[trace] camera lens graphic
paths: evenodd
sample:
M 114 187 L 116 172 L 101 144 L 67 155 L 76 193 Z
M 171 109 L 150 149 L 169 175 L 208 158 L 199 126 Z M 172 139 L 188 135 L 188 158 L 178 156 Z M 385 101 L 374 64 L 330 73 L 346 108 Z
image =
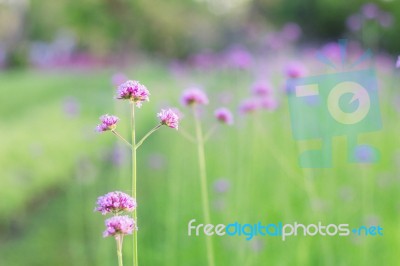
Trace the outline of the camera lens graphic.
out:
M 370 109 L 371 104 L 369 95 L 366 89 L 358 83 L 354 82 L 346 81 L 348 82 L 342 82 L 333 87 L 328 97 L 327 102 L 329 112 L 332 117 L 339 123 L 348 125 L 355 124 L 363 120 L 367 115 Z M 358 101 L 357 107 L 354 111 L 350 112 L 345 112 L 340 106 L 340 98 L 344 95 L 349 93 L 353 95 L 349 103 L 350 104 L 355 103 L 353 102 Z

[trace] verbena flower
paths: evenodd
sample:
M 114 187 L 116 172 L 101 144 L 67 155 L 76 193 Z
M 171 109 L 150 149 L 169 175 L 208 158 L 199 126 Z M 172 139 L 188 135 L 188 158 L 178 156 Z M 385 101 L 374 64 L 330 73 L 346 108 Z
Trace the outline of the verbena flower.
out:
M 178 129 L 179 123 L 179 117 L 175 112 L 170 109 L 166 110 L 162 109 L 157 115 L 157 116 L 160 120 L 160 123 L 174 129 Z
M 222 107 L 215 110 L 214 114 L 217 120 L 224 124 L 231 125 L 233 124 L 233 116 L 231 112 L 226 108 Z
M 119 85 L 117 93 L 117 99 L 126 99 L 131 101 L 135 103 L 137 107 L 141 107 L 142 102 L 145 101 L 149 101 L 149 96 L 150 94 L 146 87 L 137 81 L 128 80 L 120 85 Z
M 132 234 L 133 230 L 137 230 L 136 224 L 134 220 L 128 216 L 113 216 L 105 221 L 106 229 L 103 233 L 103 237 L 114 236 L 123 235 L 127 235 Z
M 255 99 L 246 99 L 242 101 L 239 107 L 239 110 L 242 114 L 251 113 L 255 111 L 259 108 L 259 102 Z
M 101 123 L 97 126 L 97 130 L 98 132 L 102 132 L 115 129 L 119 120 L 119 118 L 115 116 L 106 114 L 100 117 Z
M 285 70 L 284 70 L 287 77 L 292 78 L 297 78 L 301 77 L 305 75 L 307 71 L 303 64 L 302 64 L 298 62 L 292 62 L 287 65 L 286 64 Z
M 94 210 L 100 212 L 104 215 L 108 213 L 112 213 L 117 214 L 124 211 L 127 212 L 131 212 L 136 208 L 137 204 L 136 205 L 136 200 L 127 194 L 119 191 L 114 191 L 116 192 L 111 192 L 106 194 L 103 196 L 98 197 L 97 202 L 97 206 Z
M 186 90 L 185 90 L 182 95 L 181 101 L 183 105 L 188 106 L 195 104 L 206 105 L 209 103 L 208 97 L 207 96 L 204 91 L 198 88 L 191 88 Z
M 265 97 L 260 99 L 259 101 L 260 107 L 266 110 L 271 111 L 276 110 L 278 108 L 279 104 L 277 100 L 274 97 L 270 96 L 269 97 Z
M 252 87 L 252 93 L 255 95 L 260 96 L 264 96 L 271 95 L 271 94 L 273 90 L 271 85 L 266 81 L 259 81 L 255 83 L 254 83 Z

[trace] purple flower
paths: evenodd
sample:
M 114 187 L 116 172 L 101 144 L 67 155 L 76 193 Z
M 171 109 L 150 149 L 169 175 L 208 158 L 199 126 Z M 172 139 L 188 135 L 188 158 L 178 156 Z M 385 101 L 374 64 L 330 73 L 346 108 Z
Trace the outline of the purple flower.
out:
M 278 108 L 279 104 L 277 100 L 273 97 L 263 97 L 265 98 L 261 98 L 259 103 L 260 107 L 266 110 L 271 111 L 276 110 Z
M 106 114 L 100 117 L 101 123 L 98 125 L 96 130 L 99 132 L 102 132 L 115 129 L 119 120 L 119 118 L 118 117 Z
M 222 178 L 217 180 L 214 183 L 214 190 L 218 193 L 223 193 L 227 192 L 230 188 L 231 184 L 229 180 L 227 179 Z
M 115 216 L 110 218 L 105 221 L 106 229 L 103 233 L 103 237 L 113 236 L 126 235 L 132 234 L 133 230 L 137 230 L 136 224 L 134 220 L 128 216 Z
M 251 66 L 252 62 L 252 55 L 245 49 L 239 46 L 235 46 L 228 51 L 227 58 L 229 66 L 233 68 L 243 69 L 247 69 Z
M 186 106 L 189 106 L 194 104 L 207 105 L 209 102 L 208 98 L 204 91 L 200 89 L 196 88 L 192 88 L 185 90 L 182 95 L 181 100 L 182 104 Z
M 400 68 L 400 57 L 399 55 L 396 63 L 396 68 Z
M 97 206 L 94 210 L 100 212 L 104 215 L 111 212 L 112 213 L 118 214 L 118 213 L 126 211 L 127 212 L 131 212 L 137 207 L 136 200 L 127 194 L 119 191 L 114 191 L 116 192 L 111 192 L 106 194 L 103 196 L 98 197 L 97 202 Z
M 231 112 L 226 108 L 222 107 L 215 110 L 214 114 L 217 120 L 224 124 L 231 125 L 233 124 L 233 116 Z
M 285 24 L 283 28 L 281 33 L 283 37 L 284 38 L 289 41 L 296 41 L 301 35 L 302 31 L 299 25 L 295 23 L 291 22 L 286 24 Z
M 357 31 L 361 29 L 362 25 L 362 18 L 361 16 L 357 14 L 352 14 L 354 15 L 349 16 L 346 21 L 347 27 L 352 31 Z
M 117 99 L 127 99 L 137 104 L 135 105 L 140 108 L 143 101 L 149 101 L 149 96 L 150 94 L 146 87 L 137 81 L 136 81 L 129 80 L 119 85 L 117 93 Z
M 157 115 L 157 116 L 160 120 L 160 123 L 174 129 L 178 129 L 179 123 L 179 116 L 170 109 L 166 110 L 162 109 Z
M 257 100 L 255 99 L 246 99 L 242 101 L 239 107 L 239 110 L 242 114 L 251 113 L 257 110 L 259 106 L 259 104 Z
M 259 81 L 254 84 L 253 84 L 252 88 L 252 92 L 254 95 L 261 96 L 267 96 L 271 94 L 272 92 L 272 88 L 270 84 L 268 82 L 264 81 Z
M 373 3 L 368 3 L 362 6 L 362 12 L 364 16 L 368 19 L 372 19 L 377 17 L 379 13 L 379 8 Z
M 287 77 L 292 78 L 296 78 L 301 77 L 305 75 L 307 71 L 303 64 L 302 64 L 298 62 L 292 62 L 285 66 L 285 73 Z

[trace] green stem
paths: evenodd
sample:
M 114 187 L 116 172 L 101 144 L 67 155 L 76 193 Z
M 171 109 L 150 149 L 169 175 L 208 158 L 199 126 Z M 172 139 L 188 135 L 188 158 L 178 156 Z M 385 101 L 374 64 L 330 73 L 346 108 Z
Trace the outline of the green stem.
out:
M 130 147 L 132 148 L 132 145 L 124 138 L 117 132 L 115 130 L 111 130 L 114 135 L 115 135 L 122 140 Z
M 206 225 L 211 223 L 209 206 L 208 197 L 207 178 L 206 173 L 206 165 L 204 147 L 204 142 L 202 130 L 200 121 L 196 112 L 195 108 L 193 106 L 193 110 L 196 128 L 197 145 L 198 153 L 199 166 L 200 176 L 201 189 L 202 203 L 203 214 Z M 206 244 L 207 254 L 208 266 L 214 266 L 214 258 L 212 240 L 211 238 L 206 236 Z
M 123 266 L 122 250 L 123 236 L 121 235 L 119 235 L 114 238 L 116 238 L 117 248 L 118 264 L 118 266 Z
M 207 142 L 208 140 L 212 135 L 215 131 L 217 127 L 217 126 L 215 123 L 209 130 L 206 134 L 204 138 L 204 142 Z
M 131 112 L 132 138 L 132 190 L 132 196 L 137 202 L 136 193 L 136 177 L 137 179 L 136 170 L 136 148 L 133 148 L 136 146 L 135 125 L 135 105 L 133 101 L 131 104 Z M 134 266 L 138 266 L 138 258 L 137 237 L 137 230 L 133 230 L 133 264 Z M 133 212 L 133 218 L 136 224 L 138 227 L 137 212 L 136 208 Z
M 135 146 L 135 149 L 138 149 L 148 137 L 162 126 L 162 124 L 158 124 L 158 125 L 149 131 Z

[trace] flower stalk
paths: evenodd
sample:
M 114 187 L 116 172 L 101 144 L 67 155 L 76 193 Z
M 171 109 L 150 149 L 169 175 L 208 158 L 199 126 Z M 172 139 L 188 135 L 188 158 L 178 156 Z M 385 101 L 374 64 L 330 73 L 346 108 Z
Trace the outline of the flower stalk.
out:
M 135 200 L 136 198 L 136 187 L 137 189 L 136 182 L 137 177 L 136 160 L 136 148 L 135 116 L 135 106 L 134 102 L 131 102 L 131 137 L 132 167 L 132 196 Z M 138 260 L 137 235 L 137 231 L 133 231 L 133 264 L 134 266 L 138 266 Z M 136 223 L 136 225 L 138 224 L 137 217 L 137 212 L 136 208 L 133 212 L 132 216 Z
M 204 219 L 206 224 L 210 224 L 211 222 L 209 205 L 207 184 L 206 165 L 204 147 L 204 141 L 201 123 L 199 119 L 198 115 L 194 106 L 193 107 L 193 112 L 195 121 L 197 144 L 198 156 L 199 170 L 200 176 L 201 190 L 202 206 Z M 212 240 L 210 237 L 206 237 L 207 260 L 209 266 L 214 266 L 214 256 Z
M 162 126 L 162 124 L 158 124 L 158 125 L 149 131 L 135 146 L 135 149 L 138 149 L 149 136 L 156 131 Z

